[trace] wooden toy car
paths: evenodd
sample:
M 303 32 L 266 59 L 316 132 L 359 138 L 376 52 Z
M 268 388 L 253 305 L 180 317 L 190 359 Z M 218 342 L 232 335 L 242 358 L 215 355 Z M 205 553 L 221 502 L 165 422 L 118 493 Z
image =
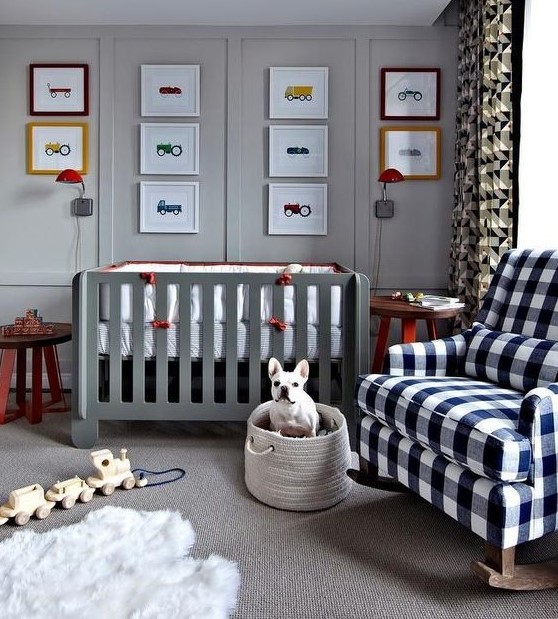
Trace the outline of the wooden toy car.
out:
M 127 457 L 127 449 L 120 449 L 120 458 L 115 458 L 110 450 L 103 449 L 91 452 L 90 456 L 93 463 L 99 474 L 87 477 L 87 483 L 91 488 L 100 489 L 101 493 L 106 496 L 112 494 L 116 487 L 120 486 L 127 490 L 137 486 L 145 485 L 131 473 L 130 461 Z
M 77 476 L 63 481 L 58 481 L 45 493 L 45 498 L 56 503 L 60 503 L 64 509 L 69 509 L 74 506 L 78 498 L 81 502 L 86 503 L 90 501 L 94 494 L 94 489 L 89 486 L 84 480 Z
M 39 484 L 34 484 L 17 489 L 10 492 L 7 502 L 0 507 L 0 524 L 4 524 L 9 518 L 14 518 L 16 525 L 25 525 L 33 514 L 39 519 L 45 519 L 50 513 L 52 508 L 56 503 L 46 500 L 44 490 Z

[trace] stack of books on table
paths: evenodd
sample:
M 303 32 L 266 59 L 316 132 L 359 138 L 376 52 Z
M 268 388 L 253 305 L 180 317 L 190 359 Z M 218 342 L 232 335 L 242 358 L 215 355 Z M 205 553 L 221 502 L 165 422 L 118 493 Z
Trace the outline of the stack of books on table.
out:
M 458 309 L 462 308 L 466 305 L 455 297 L 451 297 L 432 295 L 424 295 L 413 302 L 412 304 L 418 306 L 435 311 L 435 310 Z

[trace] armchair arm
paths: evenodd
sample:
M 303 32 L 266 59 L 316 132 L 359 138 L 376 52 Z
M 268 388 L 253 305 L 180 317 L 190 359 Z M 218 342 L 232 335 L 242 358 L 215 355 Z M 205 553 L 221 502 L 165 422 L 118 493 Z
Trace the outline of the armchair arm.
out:
M 462 370 L 466 354 L 466 341 L 462 333 L 454 336 L 429 341 L 394 345 L 389 347 L 384 362 L 384 373 L 395 375 L 436 376 L 454 376 L 462 374 Z
M 546 387 L 534 388 L 526 394 L 522 402 L 519 414 L 518 431 L 530 439 L 532 452 L 532 461 L 528 479 L 528 483 L 535 485 L 543 478 L 549 479 L 555 487 L 558 470 L 558 383 L 553 383 Z

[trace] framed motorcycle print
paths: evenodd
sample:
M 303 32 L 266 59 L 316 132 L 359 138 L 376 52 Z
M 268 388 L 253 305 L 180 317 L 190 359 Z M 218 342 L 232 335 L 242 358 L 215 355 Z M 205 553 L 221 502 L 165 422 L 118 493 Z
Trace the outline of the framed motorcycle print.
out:
M 381 68 L 381 120 L 440 120 L 440 68 Z

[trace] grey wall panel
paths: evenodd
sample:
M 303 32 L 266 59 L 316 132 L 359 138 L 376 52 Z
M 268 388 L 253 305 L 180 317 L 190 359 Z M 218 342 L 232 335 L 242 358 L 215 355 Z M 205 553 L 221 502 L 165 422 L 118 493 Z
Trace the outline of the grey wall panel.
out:
M 137 39 L 117 38 L 115 42 L 115 110 L 114 143 L 115 163 L 113 224 L 114 228 L 114 259 L 166 259 L 225 260 L 225 159 L 226 137 L 226 42 L 221 39 Z M 139 185 L 140 181 L 196 181 L 200 183 L 200 225 L 198 234 L 139 233 Z M 199 117 L 142 117 L 140 107 L 140 68 L 142 64 L 200 64 L 201 97 Z M 200 175 L 164 175 L 140 174 L 140 123 L 196 123 L 200 125 Z

